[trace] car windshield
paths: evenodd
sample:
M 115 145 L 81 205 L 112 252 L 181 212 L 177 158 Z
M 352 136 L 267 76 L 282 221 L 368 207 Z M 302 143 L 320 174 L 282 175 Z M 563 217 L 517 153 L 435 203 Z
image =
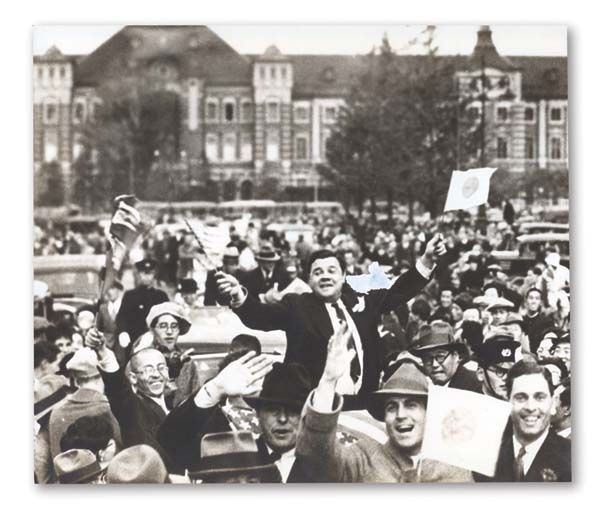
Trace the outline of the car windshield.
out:
M 59 271 L 36 271 L 35 278 L 44 282 L 48 285 L 50 292 L 56 297 L 64 297 L 68 296 L 83 297 L 94 297 L 98 292 L 99 281 L 97 272 L 87 269 L 67 271 L 63 270 Z

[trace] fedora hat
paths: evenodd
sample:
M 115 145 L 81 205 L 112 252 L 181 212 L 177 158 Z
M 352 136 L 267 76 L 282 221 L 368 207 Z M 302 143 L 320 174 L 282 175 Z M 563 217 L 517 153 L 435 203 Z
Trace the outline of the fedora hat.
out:
M 262 244 L 258 252 L 254 258 L 258 261 L 276 262 L 280 260 L 280 257 L 271 244 Z
M 467 353 L 466 345 L 460 341 L 455 340 L 453 328 L 449 323 L 441 320 L 436 320 L 428 324 L 423 324 L 418 330 L 414 340 L 414 345 L 411 349 L 412 353 L 418 356 L 424 352 L 429 350 L 441 348 L 447 348 L 451 350 L 456 350 L 462 353 Z
M 159 317 L 165 314 L 169 314 L 177 319 L 179 324 L 180 335 L 186 334 L 189 330 L 191 326 L 191 323 L 183 309 L 179 304 L 172 302 L 163 302 L 152 307 L 149 312 L 146 318 L 146 321 L 148 328 L 154 328 Z
M 198 285 L 195 279 L 187 278 L 180 281 L 177 288 L 178 292 L 187 294 L 190 293 L 196 293 L 198 290 Z
M 260 457 L 258 448 L 251 432 L 243 431 L 233 431 L 207 434 L 202 438 L 200 448 L 200 461 L 196 469 L 189 472 L 189 476 L 193 479 L 199 479 L 234 474 L 242 472 L 263 472 L 268 473 L 278 471 L 273 463 L 267 463 Z
M 429 383 L 428 379 L 419 366 L 413 359 L 407 358 L 393 363 L 398 366 L 395 372 L 386 380 L 381 389 L 370 394 L 370 403 L 367 409 L 372 416 L 379 421 L 384 421 L 384 411 L 385 399 L 391 396 L 418 396 L 425 397 L 428 395 Z
M 107 483 L 169 483 L 169 476 L 165 464 L 156 450 L 149 446 L 144 444 L 132 446 L 118 453 L 110 462 L 107 469 L 106 477 Z
M 302 365 L 295 363 L 274 363 L 271 371 L 265 376 L 262 388 L 258 397 L 245 397 L 244 399 L 251 407 L 256 408 L 265 404 L 279 404 L 297 408 L 301 410 L 312 388 L 310 383 L 310 379 L 306 370 Z
M 76 351 L 66 364 L 66 370 L 72 373 L 74 376 L 84 378 L 99 377 L 100 373 L 98 369 L 98 358 L 95 351 L 88 347 L 83 347 Z
M 503 309 L 512 310 L 514 307 L 514 303 L 502 297 L 499 297 L 496 299 L 487 306 L 486 310 L 488 311 L 492 311 L 496 309 Z
M 138 271 L 143 272 L 151 272 L 155 271 L 157 266 L 157 262 L 153 259 L 149 258 L 145 258 L 135 263 L 135 267 Z
M 34 384 L 34 419 L 37 420 L 49 413 L 56 407 L 64 402 L 71 390 L 68 385 L 68 381 L 64 376 L 58 375 L 47 375 Z
M 234 246 L 229 246 L 225 248 L 223 255 L 223 260 L 236 261 L 240 260 L 239 259 L 240 255 L 238 248 Z
M 64 484 L 87 483 L 92 480 L 104 470 L 99 463 L 94 453 L 86 449 L 71 449 L 56 456 L 53 461 L 55 470 L 59 483 Z

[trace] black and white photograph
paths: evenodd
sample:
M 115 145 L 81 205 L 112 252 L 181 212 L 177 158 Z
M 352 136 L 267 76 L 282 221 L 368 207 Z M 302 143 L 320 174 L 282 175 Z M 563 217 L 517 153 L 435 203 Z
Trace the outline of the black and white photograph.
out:
M 571 410 L 571 303 L 568 28 L 566 24 L 494 24 L 402 24 L 396 12 L 397 24 L 218 24 L 36 25 L 32 28 L 33 322 L 33 481 L 37 484 L 365 484 L 408 483 L 509 484 L 510 491 L 527 483 L 572 483 Z

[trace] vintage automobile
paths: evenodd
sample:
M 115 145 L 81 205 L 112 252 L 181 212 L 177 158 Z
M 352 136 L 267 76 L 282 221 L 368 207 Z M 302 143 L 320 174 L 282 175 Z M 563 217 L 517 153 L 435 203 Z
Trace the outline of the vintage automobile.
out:
M 316 242 L 315 237 L 315 228 L 312 226 L 307 224 L 291 223 L 271 223 L 265 228 L 269 231 L 272 231 L 278 233 L 282 233 L 287 241 L 293 246 L 297 242 L 300 235 L 303 235 L 305 241 L 312 245 Z
M 527 234 L 521 235 L 516 238 L 517 244 L 517 249 L 506 251 L 492 251 L 491 256 L 497 259 L 503 271 L 512 276 L 517 275 L 524 275 L 530 267 L 539 262 L 543 262 L 546 254 L 549 251 L 559 252 L 561 259 L 561 264 L 568 267 L 570 263 L 569 238 L 569 232 L 564 233 L 545 233 Z
M 69 315 L 73 316 L 83 307 L 94 307 L 99 291 L 99 273 L 105 262 L 105 255 L 54 255 L 52 256 L 35 256 L 33 260 L 34 279 L 47 285 L 49 294 L 52 298 L 52 311 L 46 311 L 46 315 L 50 321 L 58 315 Z
M 518 224 L 517 232 L 519 235 L 543 233 L 569 233 L 569 223 L 541 222 L 522 222 Z

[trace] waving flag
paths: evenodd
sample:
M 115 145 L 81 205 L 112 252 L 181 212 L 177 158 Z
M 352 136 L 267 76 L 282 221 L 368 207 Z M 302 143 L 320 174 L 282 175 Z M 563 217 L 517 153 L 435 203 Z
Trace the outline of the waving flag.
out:
M 356 292 L 364 294 L 369 292 L 370 290 L 385 289 L 391 288 L 393 281 L 388 278 L 378 262 L 374 262 L 369 265 L 369 274 L 364 274 L 356 276 L 347 276 L 346 281 Z
M 444 211 L 466 209 L 486 203 L 488 199 L 491 175 L 497 170 L 494 168 L 479 168 L 465 171 L 453 171 Z

